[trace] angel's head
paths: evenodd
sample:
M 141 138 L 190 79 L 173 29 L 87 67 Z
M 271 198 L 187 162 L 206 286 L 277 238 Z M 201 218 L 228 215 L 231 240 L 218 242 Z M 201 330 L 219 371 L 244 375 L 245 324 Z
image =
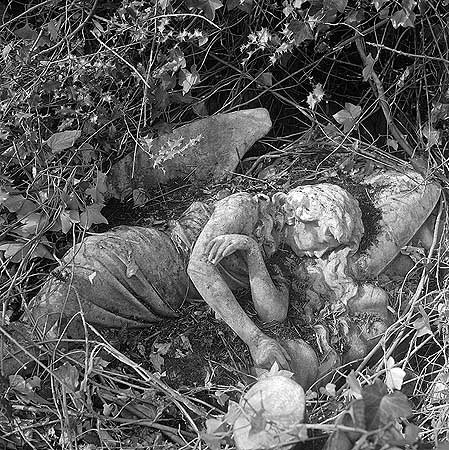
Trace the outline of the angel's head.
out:
M 341 246 L 349 247 L 354 254 L 357 250 L 364 231 L 361 216 L 361 211 L 358 203 L 345 189 L 333 184 L 324 183 L 322 184 L 301 186 L 293 189 L 286 194 L 275 194 L 272 200 L 283 208 L 284 224 L 283 231 L 284 239 L 296 254 L 320 257 L 328 251 Z

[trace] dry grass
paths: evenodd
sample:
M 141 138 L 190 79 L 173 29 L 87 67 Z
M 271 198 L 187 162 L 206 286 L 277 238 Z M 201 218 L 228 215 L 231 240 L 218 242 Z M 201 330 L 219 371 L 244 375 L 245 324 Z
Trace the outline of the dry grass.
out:
M 13 258 L 0 251 L 1 345 L 10 339 L 5 325 L 18 319 L 63 253 L 89 232 L 74 221 L 67 233 L 61 232 L 61 214 L 75 201 L 79 213 L 102 201 L 88 192 L 99 187 L 98 175 L 106 172 L 115 159 L 138 148 L 142 136 L 154 136 L 170 127 L 210 114 L 260 106 L 268 108 L 274 124 L 272 133 L 259 143 L 244 163 L 243 174 L 235 179 L 230 189 L 276 189 L 288 180 L 289 171 L 280 173 L 274 180 L 260 182 L 256 174 L 269 163 L 288 158 L 305 162 L 295 174 L 296 180 L 320 179 L 345 152 L 343 166 L 371 170 L 373 165 L 396 168 L 407 162 L 444 186 L 439 222 L 444 242 L 447 235 L 446 187 L 447 177 L 449 50 L 448 13 L 442 2 L 433 0 L 416 7 L 415 28 L 395 27 L 368 2 L 360 7 L 366 15 L 355 24 L 346 20 L 358 7 L 351 3 L 334 21 L 322 19 L 314 39 L 294 47 L 282 31 L 294 18 L 285 16 L 280 5 L 266 0 L 254 3 L 251 15 L 239 9 L 219 9 L 214 19 L 205 18 L 199 9 L 188 10 L 182 2 L 120 2 L 74 1 L 69 4 L 58 1 L 10 2 L 0 8 L 0 43 L 2 48 L 0 86 L 0 191 L 33 203 L 21 216 L 14 208 L 0 208 L 0 244 L 27 245 Z M 223 346 L 230 355 L 226 369 L 235 382 L 223 386 L 212 376 L 203 386 L 182 390 L 171 389 L 148 363 L 124 347 L 121 352 L 86 324 L 90 336 L 79 346 L 60 340 L 42 342 L 42 351 L 50 356 L 11 385 L 9 380 L 0 379 L 0 443 L 8 449 L 23 446 L 33 448 L 207 448 L 200 436 L 206 416 L 227 410 L 223 395 L 235 397 L 249 380 L 241 373 L 246 361 L 230 335 L 222 334 Z M 420 427 L 420 438 L 430 443 L 449 439 L 447 351 L 449 327 L 446 241 L 441 246 L 436 233 L 432 251 L 418 262 L 405 280 L 384 280 L 398 319 L 378 345 L 380 353 L 359 363 L 356 376 L 363 385 L 385 377 L 388 357 L 393 356 L 396 364 L 408 373 L 403 389 L 413 404 L 413 422 Z M 346 367 L 335 372 L 336 397 L 322 393 L 308 402 L 310 428 L 328 431 L 347 401 Z M 82 130 L 76 146 L 54 152 L 43 141 L 63 130 Z M 331 117 L 348 103 L 360 106 L 360 114 L 345 125 L 346 131 Z M 141 210 L 124 207 L 129 219 L 141 224 L 160 198 L 155 194 Z M 326 96 L 314 109 L 309 108 L 307 97 L 320 82 Z M 250 59 L 243 47 L 264 28 L 271 37 L 265 44 L 255 38 Z M 197 69 L 200 79 L 184 94 L 181 76 L 194 76 Z M 368 79 L 363 80 L 362 73 L 369 55 L 376 60 Z M 283 42 L 289 50 L 274 63 L 271 58 Z M 223 363 L 209 359 L 209 374 L 215 374 Z M 391 14 L 402 9 L 398 2 L 386 2 Z M 90 231 L 102 231 L 108 226 L 94 224 Z M 419 336 L 423 320 L 430 332 Z M 156 337 L 147 340 L 149 348 Z

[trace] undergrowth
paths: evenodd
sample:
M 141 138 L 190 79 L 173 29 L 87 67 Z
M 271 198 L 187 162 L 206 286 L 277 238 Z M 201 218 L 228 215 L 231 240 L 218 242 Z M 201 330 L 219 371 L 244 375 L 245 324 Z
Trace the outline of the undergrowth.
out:
M 234 187 L 251 188 L 251 180 L 270 163 L 288 157 L 303 164 L 295 173 L 298 180 L 319 180 L 334 157 L 341 169 L 369 171 L 376 165 L 395 168 L 409 162 L 416 170 L 447 187 L 446 147 L 448 142 L 449 94 L 449 14 L 447 1 L 426 0 L 283 0 L 184 0 L 121 1 L 75 0 L 9 1 L 0 4 L 0 248 L 1 348 L 11 337 L 5 327 L 18 319 L 63 254 L 88 233 L 102 231 L 119 222 L 108 198 L 105 175 L 115 161 L 141 147 L 143 139 L 152 139 L 194 119 L 257 106 L 267 108 L 273 121 L 272 132 L 255 146 L 244 162 L 245 182 L 237 181 Z M 5 448 L 198 448 L 217 448 L 231 443 L 210 427 L 204 442 L 205 417 L 226 413 L 228 399 L 245 388 L 241 364 L 231 363 L 236 356 L 230 335 L 220 335 L 231 357 L 226 366 L 235 377 L 233 385 L 217 385 L 210 376 L 199 389 L 176 390 L 162 380 L 154 365 L 143 368 L 137 356 L 131 359 L 93 330 L 81 348 L 60 342 L 42 342 L 42 352 L 49 351 L 51 363 L 0 381 L 0 444 Z M 353 397 L 364 400 L 362 388 L 378 380 L 407 394 L 410 404 L 396 403 L 397 413 L 406 411 L 410 421 L 392 419 L 403 441 L 384 424 L 381 432 L 366 431 L 355 448 L 423 448 L 449 439 L 447 347 L 449 328 L 445 253 L 436 236 L 430 255 L 415 255 L 416 265 L 405 280 L 386 281 L 397 320 L 380 344 L 373 361 L 363 360 L 348 379 L 349 370 L 342 368 L 325 388 L 310 393 L 308 402 L 309 428 L 315 432 L 308 448 L 312 448 L 317 436 L 336 429 L 335 421 Z M 132 199 L 120 206 L 127 222 L 146 224 L 156 205 L 165 202 L 167 187 L 149 194 L 142 205 L 132 208 Z M 148 342 L 155 361 L 162 361 L 165 353 L 153 347 L 154 338 Z M 444 236 L 448 213 L 442 206 L 438 220 Z M 285 187 L 291 180 L 289 171 L 276 175 Z M 384 395 L 383 388 L 375 384 L 378 398 Z M 186 183 L 190 201 L 195 188 Z M 218 361 L 208 367 L 215 372 Z M 211 194 L 204 188 L 198 195 Z

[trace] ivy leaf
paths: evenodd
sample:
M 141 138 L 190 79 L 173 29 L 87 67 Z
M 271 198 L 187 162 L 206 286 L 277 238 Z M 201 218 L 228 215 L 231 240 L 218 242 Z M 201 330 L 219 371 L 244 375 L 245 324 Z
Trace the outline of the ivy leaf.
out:
M 47 26 L 47 30 L 50 36 L 50 39 L 55 42 L 58 41 L 59 34 L 58 29 L 54 20 L 52 19 L 48 22 Z
M 376 379 L 374 383 L 370 385 L 364 386 L 362 390 L 362 394 L 363 400 L 365 404 L 365 411 L 366 429 L 369 431 L 377 429 L 381 426 L 379 414 L 379 409 L 380 403 L 382 399 L 385 395 L 388 395 L 388 391 L 386 386 L 380 379 Z
M 313 40 L 314 38 L 313 32 L 309 24 L 306 22 L 298 20 L 293 20 L 288 24 L 288 28 L 293 34 L 295 42 L 295 45 L 299 45 L 307 40 Z
M 183 91 L 183 95 L 186 95 L 190 91 L 192 87 L 200 82 L 200 76 L 196 69 L 196 65 L 191 65 L 191 73 L 186 69 L 182 69 L 179 73 L 178 80 L 179 78 L 179 83 L 182 87 Z
M 65 210 L 60 213 L 60 215 L 61 229 L 64 234 L 67 234 L 71 229 L 74 223 L 79 223 L 80 221 L 80 215 L 78 211 L 74 210 Z
M 362 397 L 362 391 L 361 386 L 357 378 L 356 377 L 355 372 L 352 370 L 348 376 L 347 374 L 346 380 L 348 384 L 349 388 L 349 395 L 354 398 L 357 399 L 361 399 Z
M 257 79 L 257 81 L 258 85 L 262 86 L 271 87 L 273 83 L 273 74 L 270 72 L 264 72 L 266 73 L 262 73 Z
M 386 1 L 387 0 L 374 0 L 373 2 L 376 9 L 378 11 L 382 8 Z
M 378 429 L 392 421 L 400 417 L 407 417 L 413 413 L 407 398 L 403 393 L 396 391 L 392 394 L 388 394 L 387 387 L 381 380 L 377 379 L 372 385 L 365 386 L 362 391 L 363 399 L 365 403 L 365 414 L 367 429 L 369 431 Z
M 307 97 L 307 103 L 312 111 L 313 110 L 314 110 L 316 105 L 322 100 L 325 94 L 321 83 L 317 83 L 319 84 L 316 84 L 313 90 Z
M 334 119 L 340 124 L 343 124 L 344 130 L 345 133 L 349 132 L 355 123 L 356 119 L 360 116 L 361 112 L 361 107 L 355 105 L 351 103 L 345 103 L 345 108 L 339 111 L 333 115 Z
M 398 367 L 394 367 L 395 363 L 394 359 L 391 357 L 389 357 L 386 363 L 386 376 L 385 383 L 388 388 L 392 390 L 400 390 L 402 386 L 403 381 L 406 374 L 404 370 Z
M 4 258 L 9 259 L 10 257 L 12 263 L 20 263 L 27 255 L 32 259 L 37 257 L 44 258 L 52 260 L 54 259 L 52 255 L 46 247 L 40 242 L 37 246 L 33 246 L 32 242 L 14 242 L 10 243 L 0 243 L 0 251 L 4 251 Z
M 14 35 L 22 39 L 27 40 L 35 40 L 38 36 L 38 32 L 33 29 L 27 24 L 23 26 L 23 27 L 18 29 L 13 32 Z
M 415 14 L 413 10 L 417 3 L 413 0 L 402 0 L 402 9 L 394 13 L 391 18 L 391 21 L 394 28 L 398 28 L 399 26 L 408 27 L 414 27 L 415 18 Z
M 31 235 L 37 235 L 48 223 L 48 216 L 45 214 L 40 212 L 38 213 L 33 213 L 29 214 L 21 219 L 22 226 L 18 227 L 15 231 L 23 237 L 27 237 Z
M 325 10 L 331 10 L 336 9 L 338 12 L 343 13 L 347 5 L 347 0 L 324 0 L 323 6 Z
M 73 146 L 75 142 L 81 135 L 81 130 L 69 130 L 60 132 L 53 134 L 48 140 L 44 141 L 51 149 L 54 153 L 58 153 Z
M 356 26 L 363 22 L 365 17 L 365 13 L 363 9 L 358 9 L 350 12 L 345 20 L 345 23 L 349 25 Z
M 86 209 L 81 213 L 80 218 L 80 224 L 85 230 L 89 229 L 94 224 L 102 224 L 100 223 L 108 224 L 107 220 L 101 213 L 102 208 L 103 210 L 104 204 L 96 204 L 96 203 L 86 207 Z
M 91 197 L 94 203 L 102 204 L 104 201 L 104 195 L 107 191 L 106 178 L 106 174 L 101 172 L 102 171 L 97 171 L 97 176 L 94 188 L 90 187 L 85 190 L 85 193 Z
M 430 320 L 427 314 L 424 309 L 420 305 L 419 309 L 421 314 L 421 316 L 414 321 L 413 325 L 414 327 L 417 331 L 416 335 L 417 337 L 421 337 L 428 334 L 432 335 L 432 332 L 430 326 Z
M 406 425 L 405 430 L 404 436 L 407 443 L 411 445 L 415 444 L 418 441 L 419 437 L 419 427 L 414 424 L 410 423 Z
M 394 393 L 384 396 L 381 401 L 379 406 L 380 418 L 381 425 L 385 425 L 392 421 L 402 417 L 403 418 L 409 417 L 412 413 L 412 409 L 406 396 L 402 392 L 396 391 Z
M 395 150 L 399 149 L 398 148 L 398 142 L 394 139 L 391 138 L 387 139 L 387 145 Z
M 375 62 L 370 53 L 369 52 L 366 59 L 365 66 L 362 72 L 363 80 L 367 81 L 372 78 L 374 64 Z
M 202 10 L 206 18 L 213 21 L 215 17 L 215 11 L 223 6 L 220 0 L 186 0 L 186 4 L 188 8 L 196 8 Z

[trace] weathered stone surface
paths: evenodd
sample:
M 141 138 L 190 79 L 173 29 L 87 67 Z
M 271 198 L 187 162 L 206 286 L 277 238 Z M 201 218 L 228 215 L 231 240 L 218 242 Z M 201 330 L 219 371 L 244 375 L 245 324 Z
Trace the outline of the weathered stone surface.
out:
M 441 187 L 437 184 L 424 179 L 420 174 L 412 170 L 404 170 L 404 173 L 389 171 L 376 173 L 366 178 L 364 182 L 377 190 L 374 199 L 374 205 L 382 211 L 382 217 L 380 224 L 380 231 L 376 237 L 376 241 L 365 251 L 354 256 L 351 268 L 357 279 L 367 279 L 377 277 L 399 253 L 402 247 L 406 245 L 423 225 L 439 200 L 441 193 Z
M 302 387 L 290 378 L 282 375 L 268 375 L 253 385 L 250 389 L 241 399 L 238 414 L 233 425 L 233 437 L 238 450 L 250 450 L 273 449 L 281 448 L 287 450 L 293 447 L 299 441 L 306 437 L 305 429 L 300 425 L 304 422 L 305 402 L 305 395 Z M 263 426 L 255 427 L 256 421 Z
M 239 162 L 250 147 L 270 130 L 272 124 L 267 110 L 263 108 L 258 108 L 213 116 L 180 127 L 170 133 L 153 140 L 143 140 L 141 149 L 134 153 L 128 154 L 113 167 L 107 178 L 108 190 L 115 198 L 124 198 L 131 194 L 134 189 L 151 187 L 181 177 L 190 177 L 198 181 L 209 182 L 235 170 Z

